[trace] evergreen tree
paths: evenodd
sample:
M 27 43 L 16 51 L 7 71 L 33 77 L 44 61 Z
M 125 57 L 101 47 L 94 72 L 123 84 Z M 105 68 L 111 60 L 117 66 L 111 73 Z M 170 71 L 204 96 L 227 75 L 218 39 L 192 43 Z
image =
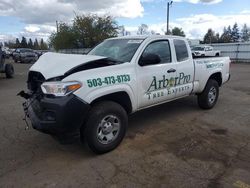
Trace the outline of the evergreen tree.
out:
M 27 45 L 27 41 L 25 37 L 22 37 L 21 44 L 22 49 L 23 48 L 27 48 L 28 44 Z
M 18 38 L 16 38 L 15 47 L 16 48 L 20 48 L 21 44 L 20 46 L 20 42 Z
M 40 49 L 43 50 L 47 50 L 48 48 L 48 44 L 47 46 L 46 41 L 45 43 L 43 39 L 41 39 L 40 44 Z
M 231 27 L 229 26 L 226 28 L 225 26 L 223 32 L 219 40 L 220 43 L 228 43 L 232 42 L 232 36 L 231 32 L 232 34 Z
M 29 38 L 28 47 L 29 48 L 33 49 L 33 43 L 31 39 L 32 38 Z
M 216 43 L 219 43 L 220 39 L 220 37 L 219 33 L 216 33 L 215 37 L 216 39 Z
M 39 44 L 37 38 L 36 38 L 34 43 L 34 47 L 32 47 L 36 50 L 40 49 L 39 48 Z
M 239 42 L 240 39 L 240 35 L 238 25 L 236 22 L 233 26 L 232 31 L 232 42 Z
M 249 41 L 250 33 L 249 29 L 246 24 L 244 24 L 242 29 L 241 32 L 241 37 L 244 42 Z

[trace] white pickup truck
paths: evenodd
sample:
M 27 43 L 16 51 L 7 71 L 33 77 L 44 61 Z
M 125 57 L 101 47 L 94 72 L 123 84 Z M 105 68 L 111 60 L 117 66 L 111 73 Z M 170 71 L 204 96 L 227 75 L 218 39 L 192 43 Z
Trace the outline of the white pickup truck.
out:
M 106 40 L 97 46 L 86 55 L 73 55 L 54 53 L 47 53 L 41 56 L 39 60 L 31 67 L 28 76 L 28 93 L 20 92 L 20 95 L 28 100 L 24 103 L 24 109 L 28 118 L 30 118 L 33 128 L 43 132 L 55 135 L 63 141 L 79 136 L 95 153 L 104 153 L 112 150 L 118 146 L 124 137 L 128 122 L 128 114 L 130 114 L 146 108 L 194 94 L 198 96 L 198 103 L 201 108 L 206 109 L 211 109 L 216 104 L 219 94 L 219 87 L 229 80 L 230 76 L 230 61 L 228 57 L 208 58 L 193 60 L 191 51 L 187 41 L 185 38 L 174 36 L 137 36 L 131 37 L 112 38 Z
M 214 50 L 212 46 L 196 46 L 192 48 L 192 53 L 193 57 L 216 57 L 214 56 L 219 57 L 221 54 L 221 52 L 217 50 Z

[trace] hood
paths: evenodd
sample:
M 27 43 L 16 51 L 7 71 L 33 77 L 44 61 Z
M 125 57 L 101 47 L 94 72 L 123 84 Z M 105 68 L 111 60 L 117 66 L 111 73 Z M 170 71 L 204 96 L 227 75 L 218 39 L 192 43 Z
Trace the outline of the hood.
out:
M 205 51 L 193 50 L 191 51 L 194 53 L 203 53 Z
M 30 69 L 30 71 L 34 71 L 39 72 L 46 78 L 44 79 L 49 79 L 55 77 L 62 76 L 68 71 L 77 66 L 85 64 L 91 61 L 97 61 L 95 60 L 105 59 L 106 57 L 90 55 L 83 55 L 65 54 L 48 52 L 41 56 L 38 60 Z

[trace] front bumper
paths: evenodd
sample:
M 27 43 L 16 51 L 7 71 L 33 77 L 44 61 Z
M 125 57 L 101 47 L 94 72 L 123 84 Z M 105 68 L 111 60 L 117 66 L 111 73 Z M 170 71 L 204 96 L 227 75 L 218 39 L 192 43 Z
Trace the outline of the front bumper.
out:
M 84 122 L 85 118 L 89 111 L 90 105 L 86 103 L 77 97 L 72 94 L 71 95 L 63 97 L 54 98 L 44 97 L 41 99 L 29 99 L 26 104 L 24 108 L 28 116 L 31 121 L 33 128 L 39 131 L 57 136 L 61 138 L 66 137 L 74 136 L 79 136 L 80 128 Z

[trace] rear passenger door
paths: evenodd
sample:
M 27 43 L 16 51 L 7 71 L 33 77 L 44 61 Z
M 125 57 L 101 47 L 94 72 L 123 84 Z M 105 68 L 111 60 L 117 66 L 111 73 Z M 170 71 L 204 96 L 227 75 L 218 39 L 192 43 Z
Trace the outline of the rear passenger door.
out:
M 173 40 L 175 51 L 177 64 L 176 62 L 177 69 L 176 70 L 177 76 L 176 74 L 177 79 L 175 87 L 176 91 L 176 98 L 188 95 L 192 92 L 193 87 L 194 71 L 194 65 L 191 53 L 189 49 L 190 49 L 188 45 L 189 45 L 185 40 L 179 39 L 175 39 Z

